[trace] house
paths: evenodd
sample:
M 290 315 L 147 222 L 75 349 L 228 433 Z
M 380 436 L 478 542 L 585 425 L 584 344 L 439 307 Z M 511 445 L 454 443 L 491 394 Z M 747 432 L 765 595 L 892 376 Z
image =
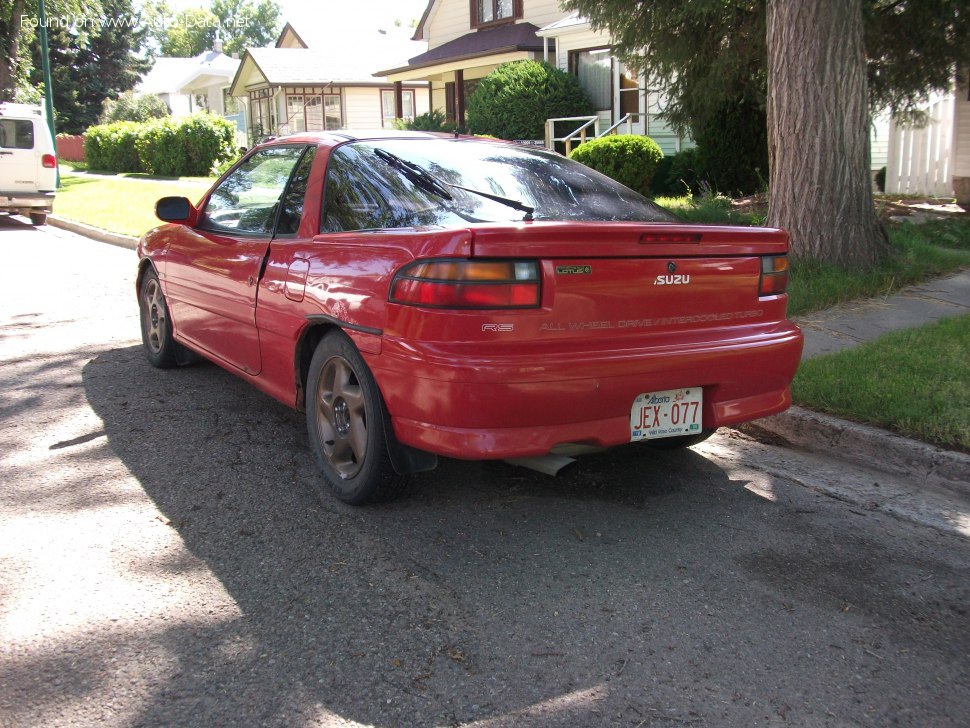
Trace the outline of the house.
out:
M 245 113 L 241 102 L 229 94 L 230 85 L 240 65 L 240 61 L 223 53 L 221 41 L 216 40 L 214 49 L 193 58 L 196 62 L 187 75 L 183 77 L 179 84 L 179 91 L 189 97 L 194 109 L 208 111 L 222 116 L 236 124 L 240 144 L 245 143 L 246 135 Z
M 217 41 L 213 49 L 190 58 L 179 58 L 161 57 L 156 59 L 152 67 L 142 78 L 134 89 L 136 93 L 159 95 L 169 108 L 171 114 L 176 117 L 185 116 L 200 110 L 204 110 L 230 117 L 239 111 L 233 104 L 225 105 L 226 93 L 239 65 L 239 60 L 222 53 L 221 42 Z
M 443 110 L 448 120 L 464 126 L 466 102 L 480 80 L 504 62 L 527 59 L 542 59 L 546 42 L 536 34 L 540 27 L 561 19 L 565 14 L 559 8 L 557 0 L 466 0 L 430 0 L 412 39 L 427 42 L 427 51 L 408 58 L 407 62 L 392 66 L 379 66 L 379 74 L 396 83 L 424 82 L 430 85 L 431 108 Z
M 253 140 L 306 130 L 389 128 L 396 119 L 411 119 L 429 110 L 428 83 L 421 81 L 396 83 L 372 75 L 373 69 L 425 50 L 426 44 L 413 42 L 408 35 L 394 31 L 350 31 L 329 26 L 312 35 L 299 33 L 287 22 L 273 48 L 248 48 L 231 83 L 230 95 L 247 102 L 248 126 Z
M 236 124 L 238 141 L 243 144 L 246 138 L 245 115 L 238 101 L 228 94 L 229 86 L 239 66 L 240 61 L 223 53 L 221 42 L 216 40 L 215 48 L 191 58 L 158 57 L 152 67 L 135 87 L 134 92 L 141 94 L 157 94 L 167 104 L 172 117 L 183 117 L 198 111 L 208 111 L 225 117 Z
M 544 60 L 576 75 L 597 109 L 597 126 L 601 133 L 617 124 L 620 131 L 651 135 L 668 155 L 691 143 L 675 133 L 656 116 L 664 103 L 660 95 L 647 89 L 644 78 L 615 59 L 610 49 L 611 39 L 607 33 L 593 31 L 588 21 L 577 14 L 563 12 L 556 0 L 430 0 L 413 38 L 428 41 L 428 51 L 410 58 L 407 64 L 378 72 L 395 82 L 422 80 L 430 83 L 432 107 L 444 111 L 448 120 L 464 125 L 467 99 L 482 79 L 504 62 L 527 59 Z

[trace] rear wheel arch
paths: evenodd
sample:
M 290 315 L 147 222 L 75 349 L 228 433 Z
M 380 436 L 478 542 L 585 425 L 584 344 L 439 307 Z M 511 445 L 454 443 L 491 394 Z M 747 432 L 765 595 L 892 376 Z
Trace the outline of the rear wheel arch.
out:
M 298 411 L 304 412 L 306 405 L 306 390 L 310 366 L 314 354 L 320 341 L 331 331 L 341 329 L 336 324 L 323 322 L 316 324 L 312 323 L 305 327 L 299 338 L 295 349 L 294 362 L 295 385 L 296 397 L 295 406 Z

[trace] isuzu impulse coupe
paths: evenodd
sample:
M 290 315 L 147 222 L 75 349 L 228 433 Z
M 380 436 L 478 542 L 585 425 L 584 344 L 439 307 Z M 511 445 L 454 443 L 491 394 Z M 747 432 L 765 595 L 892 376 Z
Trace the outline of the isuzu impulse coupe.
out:
M 144 347 L 149 362 L 163 368 L 189 363 L 200 354 L 306 415 L 310 440 L 328 489 L 343 501 L 357 505 L 393 495 L 408 474 L 433 469 L 438 455 L 466 459 L 503 459 L 574 453 L 639 441 L 654 447 L 680 447 L 700 442 L 718 428 L 786 410 L 802 344 L 801 332 L 787 318 L 788 236 L 780 230 L 686 224 L 639 195 L 582 165 L 552 153 L 489 140 L 387 132 L 372 136 L 333 132 L 283 137 L 252 149 L 195 205 L 185 198 L 163 198 L 155 210 L 167 224 L 149 231 L 140 242 L 137 287 Z

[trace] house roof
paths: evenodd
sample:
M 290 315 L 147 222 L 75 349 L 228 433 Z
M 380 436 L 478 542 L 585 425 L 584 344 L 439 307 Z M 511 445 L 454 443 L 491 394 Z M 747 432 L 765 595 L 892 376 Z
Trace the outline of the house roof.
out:
M 544 50 L 544 40 L 536 35 L 538 27 L 530 23 L 518 23 L 505 25 L 469 33 L 452 40 L 424 53 L 409 59 L 408 65 L 376 72 L 383 76 L 404 71 L 433 66 L 449 62 L 519 51 L 531 51 L 538 52 Z
M 427 41 L 428 37 L 426 31 L 427 24 L 436 6 L 440 4 L 439 0 L 429 0 L 427 5 L 418 23 L 412 39 L 416 41 Z
M 400 62 L 410 53 L 427 48 L 425 43 L 414 43 L 405 35 L 375 31 L 371 33 L 333 33 L 327 40 L 303 36 L 311 44 L 309 48 L 251 48 L 247 50 L 232 81 L 231 94 L 245 95 L 245 85 L 251 85 L 254 71 L 262 81 L 272 86 L 289 85 L 373 85 L 387 83 L 386 78 L 373 76 L 373 69 L 381 64 Z
M 588 19 L 580 15 L 578 11 L 574 11 L 560 20 L 542 27 L 536 33 L 541 37 L 554 37 L 563 31 L 580 30 L 588 28 L 590 24 Z
M 280 48 L 284 40 L 288 36 L 292 39 L 299 45 L 307 49 L 309 46 L 303 39 L 290 22 L 286 22 L 277 39 L 275 46 Z
M 197 64 L 179 83 L 179 89 L 190 89 L 196 81 L 206 81 L 205 85 L 230 81 L 235 75 L 240 63 L 239 59 L 233 58 L 221 52 L 212 50 L 205 52 L 194 58 Z
M 168 94 L 179 93 L 182 80 L 188 76 L 195 68 L 198 62 L 195 58 L 177 58 L 161 57 L 156 59 L 152 67 L 141 79 L 136 85 L 134 90 L 138 93 L 151 94 Z

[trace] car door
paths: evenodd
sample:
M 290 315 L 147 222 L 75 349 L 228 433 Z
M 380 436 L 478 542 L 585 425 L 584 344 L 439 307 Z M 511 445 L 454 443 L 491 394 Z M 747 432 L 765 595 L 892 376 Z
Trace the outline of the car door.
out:
M 306 145 L 281 145 L 256 150 L 218 184 L 205 202 L 197 225 L 176 236 L 166 253 L 164 268 L 167 295 L 177 338 L 255 377 L 261 370 L 261 355 L 255 317 L 257 292 L 261 271 L 279 216 L 280 201 L 296 166 L 307 149 Z

